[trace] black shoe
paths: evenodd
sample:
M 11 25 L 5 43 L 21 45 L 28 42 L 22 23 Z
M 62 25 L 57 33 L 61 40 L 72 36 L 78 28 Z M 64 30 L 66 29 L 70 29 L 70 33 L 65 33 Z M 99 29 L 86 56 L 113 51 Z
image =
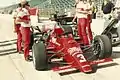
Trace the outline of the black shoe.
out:
M 19 51 L 19 54 L 24 54 L 24 52 L 23 51 Z
M 33 60 L 33 57 L 29 55 L 24 59 L 29 62 Z

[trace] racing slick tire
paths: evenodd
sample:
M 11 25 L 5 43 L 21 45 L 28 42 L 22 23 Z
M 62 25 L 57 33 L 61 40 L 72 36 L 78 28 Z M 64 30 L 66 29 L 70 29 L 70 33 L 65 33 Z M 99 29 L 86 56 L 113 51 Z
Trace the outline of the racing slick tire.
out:
M 101 59 L 110 57 L 112 53 L 112 45 L 111 40 L 107 37 L 109 36 L 103 35 L 99 35 L 95 37 L 94 40 L 94 46 L 95 44 L 94 49 L 98 52 L 96 53 L 98 58 Z
M 107 34 L 107 35 L 111 42 L 112 44 L 113 36 L 112 38 L 112 33 L 110 32 L 108 33 Z
M 36 43 L 35 42 L 32 48 L 33 62 L 35 69 L 39 71 L 47 70 L 48 66 L 47 60 L 46 49 L 44 43 L 40 42 Z
M 34 43 L 34 36 L 32 31 L 30 34 L 30 40 L 29 49 L 31 50 Z

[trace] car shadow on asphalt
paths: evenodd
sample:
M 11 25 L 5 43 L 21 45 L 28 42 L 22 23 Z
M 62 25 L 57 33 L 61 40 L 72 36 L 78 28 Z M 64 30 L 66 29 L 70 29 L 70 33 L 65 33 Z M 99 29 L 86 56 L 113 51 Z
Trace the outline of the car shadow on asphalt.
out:
M 120 65 L 117 63 L 110 63 L 106 64 L 97 66 L 98 69 L 110 67 Z
M 115 62 L 114 63 L 114 59 L 119 58 L 120 58 L 120 51 L 113 51 L 112 55 L 111 56 L 112 60 L 113 59 L 113 63 L 109 63 L 102 65 L 97 66 L 98 69 L 110 67 L 120 65 L 120 64 L 119 64 Z

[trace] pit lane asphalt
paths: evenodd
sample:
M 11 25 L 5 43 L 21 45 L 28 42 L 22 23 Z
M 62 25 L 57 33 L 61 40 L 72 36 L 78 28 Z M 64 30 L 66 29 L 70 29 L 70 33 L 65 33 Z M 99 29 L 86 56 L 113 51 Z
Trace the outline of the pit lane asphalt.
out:
M 7 14 L 0 14 L 0 80 L 119 80 L 120 78 L 119 76 L 120 72 L 120 47 L 114 48 L 112 57 L 114 61 L 112 62 L 104 63 L 99 65 L 97 72 L 92 74 L 87 74 L 80 72 L 70 74 L 62 76 L 61 76 L 55 72 L 51 71 L 36 71 L 33 66 L 33 63 L 31 62 L 26 62 L 24 59 L 23 54 L 18 54 L 16 51 L 16 44 L 15 46 L 16 40 L 16 35 L 13 31 L 13 23 L 12 16 Z M 92 30 L 99 35 L 103 28 L 100 26 L 103 26 L 103 20 L 93 20 L 92 26 Z

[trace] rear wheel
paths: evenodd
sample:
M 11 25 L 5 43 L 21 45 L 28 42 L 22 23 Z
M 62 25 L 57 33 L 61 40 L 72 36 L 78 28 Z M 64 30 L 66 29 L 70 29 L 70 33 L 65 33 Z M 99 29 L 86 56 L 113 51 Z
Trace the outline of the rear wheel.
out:
M 94 52 L 98 57 L 100 59 L 107 58 L 111 56 L 112 52 L 112 45 L 111 40 L 107 37 L 109 36 L 103 35 L 99 35 L 95 37 L 94 40 Z
M 41 42 L 37 42 L 39 43 L 34 43 L 33 48 L 32 46 L 32 50 L 33 54 L 32 52 L 33 56 L 33 62 L 35 69 L 39 71 L 44 70 L 46 70 L 48 67 L 47 58 L 45 45 Z

